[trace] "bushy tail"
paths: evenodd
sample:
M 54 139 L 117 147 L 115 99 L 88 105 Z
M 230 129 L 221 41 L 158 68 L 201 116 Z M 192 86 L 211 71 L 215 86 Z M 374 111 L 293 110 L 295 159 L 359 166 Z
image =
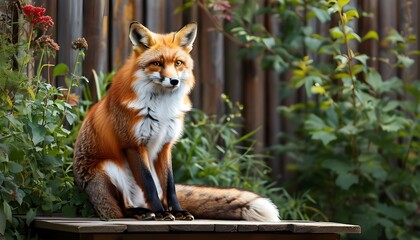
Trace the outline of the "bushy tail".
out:
M 280 220 L 277 207 L 268 199 L 251 192 L 232 188 L 207 187 L 203 186 L 185 185 L 176 185 L 177 196 L 183 209 L 189 211 L 195 218 L 208 219 L 221 219 L 240 220 L 259 221 L 276 222 Z

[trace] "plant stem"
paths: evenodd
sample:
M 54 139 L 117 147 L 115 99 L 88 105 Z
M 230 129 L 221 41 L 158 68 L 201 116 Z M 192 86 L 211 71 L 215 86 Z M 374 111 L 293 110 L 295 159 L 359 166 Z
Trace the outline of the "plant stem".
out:
M 45 46 L 42 50 L 40 60 L 39 58 L 39 63 L 37 71 L 36 81 L 35 94 L 39 93 L 38 92 L 39 86 L 39 84 L 41 80 L 41 74 L 43 66 L 43 64 L 42 63 L 45 51 Z
M 75 63 L 71 77 L 68 88 L 67 93 L 66 99 L 65 102 L 68 103 L 69 101 L 72 88 L 74 79 L 76 78 L 77 68 L 80 63 L 79 60 L 80 55 L 82 50 L 79 49 L 76 56 Z M 67 109 L 65 106 L 62 119 L 60 121 L 59 125 L 60 127 L 63 123 L 66 116 L 67 110 Z
M 352 55 L 350 46 L 350 42 L 347 37 L 346 26 L 343 14 L 341 10 L 339 13 L 342 30 L 345 44 L 347 54 L 346 56 L 348 60 L 348 68 L 349 74 L 351 78 L 352 84 L 352 104 L 354 109 L 356 109 L 356 100 L 355 85 L 355 81 L 353 72 L 352 67 L 353 56 Z
M 206 5 L 204 0 L 199 0 L 201 1 L 197 1 L 197 3 L 200 9 L 204 10 L 203 11 L 209 18 L 212 22 L 216 30 L 221 33 L 227 38 L 234 43 L 242 47 L 249 47 L 249 44 L 245 43 L 240 41 L 232 35 L 225 31 L 224 30 L 223 26 L 220 25 L 219 22 L 217 22 L 215 18 L 210 12 L 206 6 Z
M 344 40 L 346 51 L 346 56 L 348 60 L 348 72 L 350 76 L 352 84 L 351 89 L 352 95 L 351 93 L 352 103 L 353 109 L 356 110 L 357 109 L 356 100 L 355 82 L 356 82 L 352 67 L 353 55 L 350 46 L 350 42 L 348 38 L 347 39 L 346 25 L 345 16 L 342 10 L 340 10 L 339 13 L 342 31 L 343 33 Z M 350 136 L 351 147 L 352 151 L 352 159 L 355 164 L 357 161 L 358 150 L 357 141 L 357 136 L 354 134 Z M 356 114 L 353 118 L 353 124 L 355 125 L 357 116 Z

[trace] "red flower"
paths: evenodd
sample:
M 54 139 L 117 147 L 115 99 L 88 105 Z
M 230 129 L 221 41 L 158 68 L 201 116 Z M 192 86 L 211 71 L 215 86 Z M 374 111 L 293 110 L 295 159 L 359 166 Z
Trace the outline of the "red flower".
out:
M 35 19 L 34 19 L 32 23 L 45 31 L 50 27 L 51 27 L 55 24 L 50 16 L 41 16 Z
M 41 7 L 35 7 L 32 5 L 25 5 L 24 7 L 23 5 L 23 10 L 25 17 L 26 20 L 35 26 L 45 31 L 50 27 L 51 27 L 55 24 L 50 16 L 44 16 L 46 9 Z

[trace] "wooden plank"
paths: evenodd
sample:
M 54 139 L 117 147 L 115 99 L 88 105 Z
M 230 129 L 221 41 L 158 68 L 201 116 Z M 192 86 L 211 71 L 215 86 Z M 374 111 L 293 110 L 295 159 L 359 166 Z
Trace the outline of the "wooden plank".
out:
M 125 231 L 134 233 L 135 232 L 227 232 L 283 232 L 306 233 L 361 233 L 360 227 L 356 225 L 328 222 L 294 221 L 282 221 L 274 223 L 266 222 L 242 221 L 216 220 L 206 220 L 200 219 L 192 221 L 137 221 L 133 219 L 123 219 L 108 221 L 102 221 L 97 219 L 81 218 L 74 219 L 70 218 L 36 218 L 34 224 L 34 228 L 64 231 L 79 233 L 98 232 L 120 232 Z
M 40 220 L 34 222 L 34 227 L 41 229 L 47 229 L 66 232 L 77 233 L 99 233 L 97 232 L 106 233 L 113 233 L 117 232 L 121 233 L 127 230 L 127 224 L 116 224 L 111 222 L 99 221 L 83 221 L 73 222 L 59 221 L 61 222 L 47 221 Z
M 340 236 L 336 234 L 293 234 L 287 233 L 283 234 L 271 233 L 145 233 L 141 234 L 97 234 L 83 235 L 77 239 L 90 240 L 133 240 L 144 239 L 163 240 L 172 239 L 195 240 L 211 240 L 218 239 L 241 240 L 290 240 L 336 240 L 340 239 Z M 60 238 L 62 240 L 66 240 L 61 238 Z

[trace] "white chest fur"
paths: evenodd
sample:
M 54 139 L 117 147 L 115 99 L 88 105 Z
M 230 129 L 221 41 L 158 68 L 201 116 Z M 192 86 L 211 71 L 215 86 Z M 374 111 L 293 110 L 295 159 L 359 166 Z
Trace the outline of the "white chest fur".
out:
M 159 152 L 166 143 L 173 143 L 180 137 L 183 129 L 183 120 L 182 115 L 191 109 L 191 105 L 185 103 L 184 99 L 191 89 L 181 81 L 179 87 L 172 89 L 163 89 L 151 80 L 142 71 L 138 71 L 136 75 L 139 79 L 131 86 L 136 95 L 136 99 L 126 104 L 128 108 L 139 110 L 139 114 L 142 118 L 134 127 L 134 134 L 139 144 L 145 144 L 147 147 L 148 158 L 150 169 L 159 197 L 162 199 L 162 189 L 154 166 L 154 162 L 157 158 Z
M 190 110 L 192 107 L 184 102 L 184 98 L 188 91 L 187 87 L 182 85 L 176 89 L 164 91 L 156 90 L 156 86 L 150 81 L 139 80 L 132 86 L 137 95 L 137 99 L 129 103 L 127 107 L 139 110 L 139 115 L 143 117 L 141 119 L 135 126 L 135 135 L 139 143 L 147 144 L 148 150 L 149 161 L 153 162 L 159 152 L 164 144 L 175 141 L 181 136 L 183 124 L 181 117 L 185 112 Z

